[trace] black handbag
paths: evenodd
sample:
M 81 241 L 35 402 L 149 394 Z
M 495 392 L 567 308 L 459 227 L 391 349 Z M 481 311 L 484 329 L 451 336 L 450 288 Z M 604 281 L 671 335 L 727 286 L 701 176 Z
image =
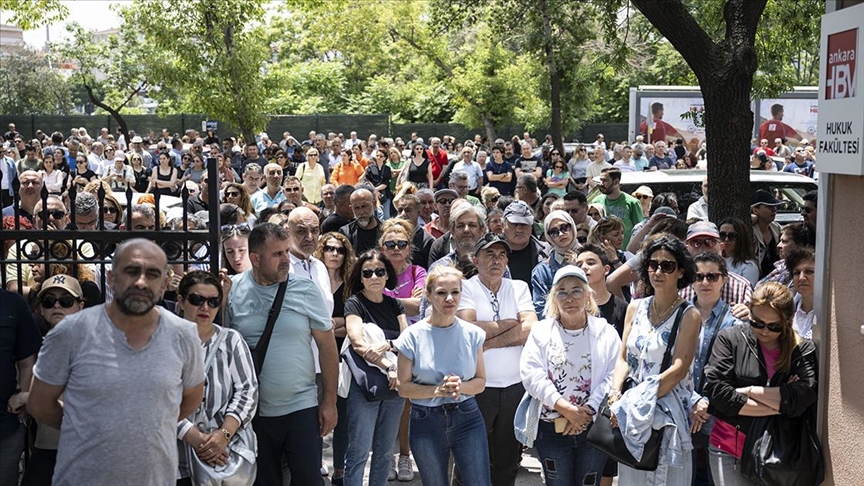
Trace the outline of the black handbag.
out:
M 792 418 L 779 415 L 764 417 L 752 418 L 746 437 L 741 458 L 741 474 L 756 484 L 767 486 L 812 486 L 821 484 L 824 479 L 824 464 L 821 443 L 808 417 L 809 411 L 802 416 Z
M 656 470 L 659 464 L 659 453 L 662 443 L 663 431 L 654 429 L 644 445 L 642 457 L 638 462 L 629 451 L 624 441 L 620 428 L 611 426 L 611 411 L 608 404 L 608 392 L 601 403 L 594 422 L 588 433 L 587 442 L 617 462 L 637 470 L 652 471 Z M 671 365 L 672 351 L 676 342 L 679 328 L 687 303 L 685 302 L 679 306 L 661 366 L 661 373 Z M 628 378 L 625 382 L 625 391 L 635 383 Z
M 289 277 L 284 281 L 279 284 L 273 303 L 269 312 L 265 328 L 254 349 L 250 349 L 253 360 L 256 376 L 260 376 L 263 368 L 263 364 L 268 350 L 275 322 L 279 316 L 287 287 Z

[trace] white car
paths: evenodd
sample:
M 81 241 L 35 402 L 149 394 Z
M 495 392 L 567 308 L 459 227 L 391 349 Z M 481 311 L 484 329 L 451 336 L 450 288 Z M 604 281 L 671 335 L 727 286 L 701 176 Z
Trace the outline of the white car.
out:
M 778 207 L 776 221 L 781 224 L 804 220 L 801 214 L 804 194 L 818 188 L 817 182 L 806 176 L 791 173 L 764 171 L 750 171 L 750 188 L 741 191 L 741 197 L 749 200 L 751 194 L 758 189 L 766 189 L 785 203 Z M 680 213 L 686 215 L 688 206 L 701 197 L 701 182 L 707 174 L 707 170 L 662 170 L 660 171 L 622 172 L 621 190 L 631 195 L 641 184 L 650 187 L 655 195 L 664 192 L 673 192 L 677 195 Z M 588 195 L 588 200 L 593 201 L 600 193 L 596 186 Z M 599 184 L 599 176 L 594 180 Z

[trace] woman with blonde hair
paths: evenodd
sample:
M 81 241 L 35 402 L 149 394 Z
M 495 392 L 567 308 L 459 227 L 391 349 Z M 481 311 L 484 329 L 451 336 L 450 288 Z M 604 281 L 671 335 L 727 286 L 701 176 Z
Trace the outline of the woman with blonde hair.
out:
M 495 208 L 500 197 L 500 193 L 498 189 L 494 187 L 490 186 L 485 186 L 481 191 L 481 198 L 486 210 L 489 211 Z
M 318 204 L 321 200 L 321 189 L 326 182 L 326 178 L 323 166 L 319 162 L 319 153 L 317 149 L 311 148 L 306 153 L 306 161 L 299 165 L 295 174 L 300 181 L 303 187 L 303 196 L 310 204 Z
M 587 432 L 611 381 L 621 343 L 615 328 L 601 317 L 585 272 L 575 265 L 564 265 L 556 271 L 545 309 L 547 318 L 534 324 L 521 355 L 520 373 L 526 392 L 540 402 L 539 425 L 535 428 L 526 423 L 526 430 L 536 430 L 536 447 L 543 466 L 547 485 L 599 484 L 608 457 L 586 442 Z M 594 477 L 594 482 L 583 482 L 583 478 Z M 528 435 L 527 442 L 535 439 Z
M 767 282 L 754 290 L 750 303 L 750 318 L 748 326 L 735 326 L 723 330 L 718 334 L 705 370 L 704 393 L 710 401 L 708 411 L 717 418 L 709 439 L 709 455 L 710 467 L 715 484 L 726 486 L 731 485 L 758 484 L 743 476 L 739 463 L 746 444 L 752 441 L 741 432 L 750 433 L 751 422 L 758 417 L 779 415 L 803 427 L 815 427 L 815 406 L 817 399 L 817 358 L 815 344 L 794 331 L 793 324 L 796 306 L 793 294 L 786 286 L 776 282 Z M 809 482 L 816 485 L 822 481 Z

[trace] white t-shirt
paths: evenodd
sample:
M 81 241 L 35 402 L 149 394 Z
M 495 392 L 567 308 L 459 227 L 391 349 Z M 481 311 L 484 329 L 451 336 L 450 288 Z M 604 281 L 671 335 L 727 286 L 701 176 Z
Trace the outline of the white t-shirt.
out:
M 503 348 L 495 348 L 484 351 L 484 359 L 486 375 L 486 386 L 492 388 L 504 388 L 521 381 L 519 366 L 523 345 Z M 500 289 L 495 297 L 498 304 L 498 320 L 509 319 L 517 319 L 520 312 L 535 312 L 528 287 L 525 282 L 503 278 Z M 463 282 L 462 296 L 459 309 L 475 309 L 477 321 L 491 321 L 496 320 L 493 308 L 493 299 L 491 291 L 480 282 L 479 275 Z

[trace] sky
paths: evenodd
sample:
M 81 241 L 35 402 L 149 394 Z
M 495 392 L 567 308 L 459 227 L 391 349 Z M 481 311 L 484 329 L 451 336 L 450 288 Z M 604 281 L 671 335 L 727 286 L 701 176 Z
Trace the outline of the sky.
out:
M 48 26 L 51 41 L 56 42 L 66 38 L 67 34 L 65 27 L 67 22 L 77 22 L 85 28 L 95 30 L 103 30 L 118 27 L 120 23 L 119 16 L 109 8 L 109 5 L 128 2 L 93 0 L 79 0 L 75 1 L 61 0 L 61 4 L 65 5 L 69 11 L 69 15 L 65 21 L 52 24 Z M 30 46 L 40 50 L 46 42 L 46 30 L 44 26 L 38 29 L 24 32 L 24 41 Z

